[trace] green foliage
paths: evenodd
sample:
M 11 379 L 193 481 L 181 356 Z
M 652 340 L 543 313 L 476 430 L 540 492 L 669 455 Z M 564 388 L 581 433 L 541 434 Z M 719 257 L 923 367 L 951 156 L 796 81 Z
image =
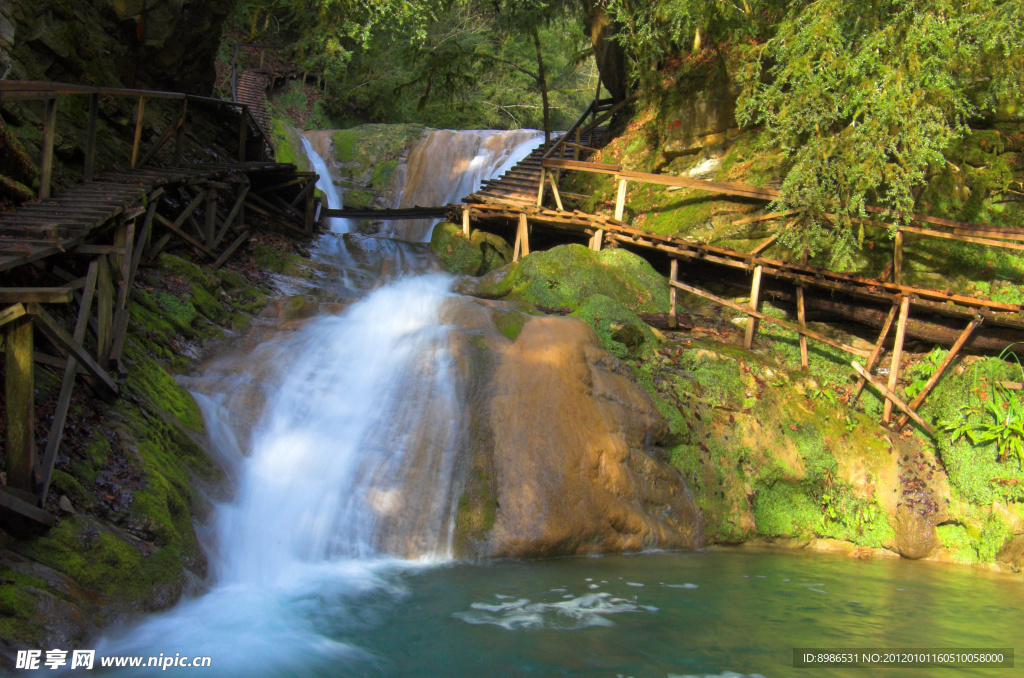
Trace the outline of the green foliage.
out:
M 975 445 L 995 444 L 998 460 L 1003 461 L 1011 456 L 1016 457 L 1019 469 L 1024 461 L 1024 405 L 1017 393 L 1000 385 L 995 385 L 992 390 L 992 397 L 984 403 L 984 414 L 982 420 L 955 420 L 942 422 L 942 428 L 950 433 L 954 441 L 966 435 Z
M 923 360 L 913 365 L 907 372 L 907 374 L 911 380 L 909 385 L 905 389 L 905 394 L 908 399 L 913 399 L 922 391 L 927 382 L 935 373 L 939 366 L 948 354 L 947 350 L 940 348 L 936 348 L 925 356 Z
M 916 0 L 909 2 L 829 1 L 793 4 L 770 40 L 750 50 L 745 93 L 737 115 L 743 124 L 764 123 L 769 143 L 783 148 L 792 167 L 784 182 L 777 208 L 804 206 L 839 215 L 831 224 L 818 216 L 782 236 L 783 244 L 815 253 L 830 247 L 833 266 L 847 265 L 864 231 L 849 218 L 866 216 L 869 203 L 883 205 L 894 219 L 905 220 L 915 207 L 915 190 L 926 182 L 930 173 L 945 166 L 943 151 L 967 133 L 969 118 L 994 109 L 1002 99 L 1020 100 L 1020 60 L 1024 52 L 1024 10 L 1013 0 Z

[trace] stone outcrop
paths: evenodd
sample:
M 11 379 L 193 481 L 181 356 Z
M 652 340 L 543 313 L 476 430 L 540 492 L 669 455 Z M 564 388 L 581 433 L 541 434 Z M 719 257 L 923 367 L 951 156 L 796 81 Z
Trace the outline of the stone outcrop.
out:
M 223 22 L 234 6 L 236 0 L 107 0 L 66 2 L 11 0 L 0 19 L 0 72 L 6 70 L 4 41 L 12 43 L 9 56 L 12 67 L 7 79 L 32 79 L 172 90 L 208 95 L 212 92 L 215 75 L 213 62 L 219 45 Z
M 663 461 L 659 445 L 668 427 L 646 392 L 621 373 L 623 364 L 600 347 L 599 337 L 584 323 L 572 318 L 527 316 L 507 309 L 483 314 L 494 321 L 477 321 L 480 333 L 464 344 L 464 349 L 477 352 L 476 376 L 469 380 L 473 457 L 456 522 L 456 552 L 463 556 L 496 557 L 552 556 L 641 550 L 647 548 L 695 548 L 702 545 L 701 517 L 679 472 Z M 465 302 L 479 309 L 487 302 Z

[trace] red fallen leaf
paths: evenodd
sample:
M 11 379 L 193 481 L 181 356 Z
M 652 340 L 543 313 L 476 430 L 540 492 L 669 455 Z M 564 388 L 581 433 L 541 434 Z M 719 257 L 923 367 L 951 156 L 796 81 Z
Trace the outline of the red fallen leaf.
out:
M 792 425 L 792 424 L 788 427 L 793 431 L 797 431 L 798 429 L 799 428 L 795 425 Z

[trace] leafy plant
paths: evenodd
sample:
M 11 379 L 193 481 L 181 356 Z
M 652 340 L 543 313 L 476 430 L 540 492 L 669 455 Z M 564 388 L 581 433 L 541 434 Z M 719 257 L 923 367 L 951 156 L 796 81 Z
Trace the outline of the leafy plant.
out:
M 941 363 L 949 352 L 941 348 L 937 348 L 926 355 L 924 360 L 916 364 L 908 370 L 909 375 L 912 379 L 911 383 L 905 388 L 905 394 L 908 399 L 914 398 L 921 392 L 928 381 L 935 373 Z

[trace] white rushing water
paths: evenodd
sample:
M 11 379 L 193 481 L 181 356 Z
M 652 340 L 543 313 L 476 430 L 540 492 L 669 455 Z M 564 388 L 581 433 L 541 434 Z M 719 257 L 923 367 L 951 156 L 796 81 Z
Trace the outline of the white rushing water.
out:
M 339 666 L 373 664 L 377 659 L 336 639 L 362 624 L 376 606 L 392 604 L 403 592 L 394 572 L 450 560 L 455 507 L 461 489 L 457 455 L 466 434 L 449 345 L 450 330 L 441 321 L 452 278 L 439 273 L 415 274 L 431 264 L 423 256 L 424 246 L 348 234 L 324 237 L 316 257 L 338 267 L 337 278 L 376 276 L 341 290 L 372 289 L 338 315 L 320 315 L 302 323 L 296 331 L 280 331 L 247 352 L 225 356 L 189 382 L 203 411 L 214 455 L 235 487 L 234 498 L 216 508 L 213 521 L 205 528 L 212 580 L 209 590 L 135 626 L 110 632 L 97 646 L 97 655 L 173 656 L 177 653 L 215 657 L 217 676 L 335 675 Z M 492 138 L 493 152 L 485 164 L 492 176 L 524 153 L 519 137 L 510 142 Z M 469 191 L 480 185 L 479 132 L 469 132 L 472 155 L 462 166 L 473 173 Z M 331 203 L 333 186 L 322 158 L 303 140 Z M 319 293 L 333 295 L 336 281 L 325 281 Z
M 342 209 L 343 201 L 332 179 L 328 168 L 324 160 L 316 151 L 305 135 L 300 134 L 304 150 L 314 169 L 319 176 L 316 187 L 323 192 L 327 200 L 327 207 L 334 209 Z M 328 224 L 331 231 L 343 233 L 351 231 L 351 220 L 338 217 L 332 217 L 323 221 Z

